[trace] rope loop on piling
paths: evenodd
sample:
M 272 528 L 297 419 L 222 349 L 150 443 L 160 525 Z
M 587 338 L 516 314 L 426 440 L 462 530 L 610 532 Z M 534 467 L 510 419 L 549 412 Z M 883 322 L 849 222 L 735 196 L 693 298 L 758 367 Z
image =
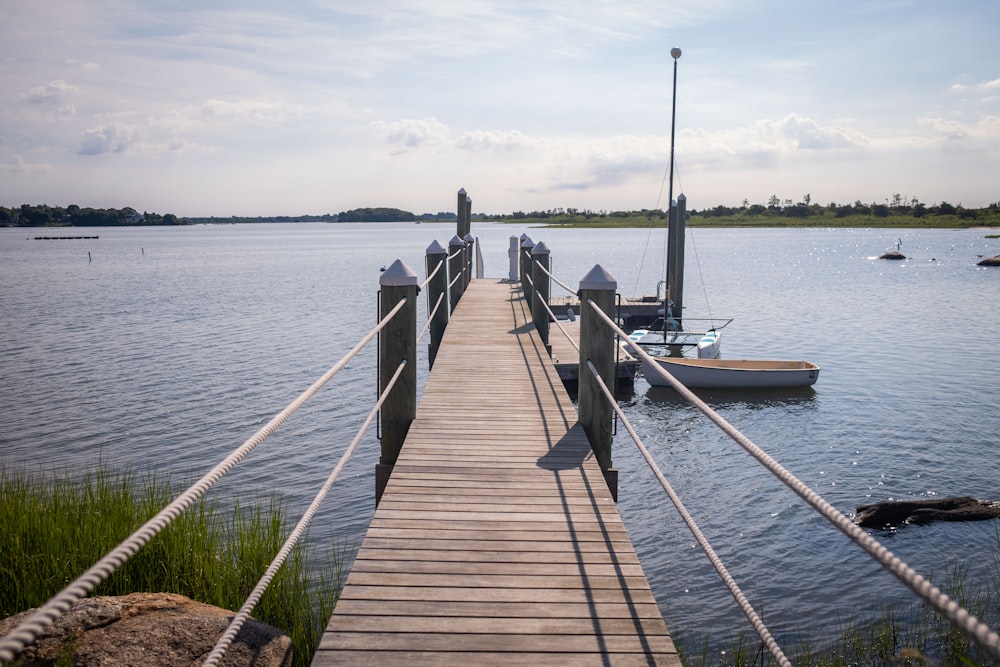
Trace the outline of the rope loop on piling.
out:
M 636 345 L 636 351 L 646 362 L 646 367 L 654 370 L 690 403 L 698 409 L 756 460 L 877 562 L 958 628 L 974 639 L 980 646 L 996 659 L 1000 659 L 1000 635 L 975 617 L 868 534 L 790 472 L 715 411 L 689 389 L 656 363 L 647 352 Z M 607 316 L 593 300 L 588 299 L 587 304 L 623 340 L 627 339 L 627 333 Z

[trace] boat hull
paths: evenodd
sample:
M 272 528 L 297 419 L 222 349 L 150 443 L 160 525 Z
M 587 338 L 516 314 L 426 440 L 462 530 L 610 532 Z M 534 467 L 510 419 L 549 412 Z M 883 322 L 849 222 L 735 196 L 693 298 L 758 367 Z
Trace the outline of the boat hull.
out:
M 654 357 L 657 367 L 666 371 L 688 388 L 725 389 L 789 388 L 811 386 L 817 381 L 821 367 L 807 361 L 710 359 L 690 359 L 686 358 Z M 653 386 L 671 386 L 669 382 L 652 369 L 649 361 L 642 359 L 643 373 L 648 383 Z

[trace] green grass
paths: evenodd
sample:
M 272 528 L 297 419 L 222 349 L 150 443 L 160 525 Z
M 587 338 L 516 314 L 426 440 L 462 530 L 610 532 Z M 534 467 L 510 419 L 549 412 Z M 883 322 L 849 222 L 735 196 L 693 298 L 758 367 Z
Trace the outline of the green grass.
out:
M 832 624 L 829 628 L 831 640 L 820 640 L 806 636 L 778 638 L 779 644 L 793 664 L 820 667 L 840 667 L 898 665 L 927 666 L 942 665 L 983 666 L 997 664 L 973 640 L 928 606 L 922 603 L 892 604 L 882 601 L 871 610 Z M 958 565 L 950 570 L 944 588 L 950 597 L 977 618 L 995 629 L 1000 621 L 1000 532 L 998 534 L 993 577 L 981 582 L 970 582 L 964 566 Z M 697 656 L 679 641 L 683 662 L 689 667 L 716 665 L 739 667 L 769 667 L 776 664 L 753 630 L 747 626 L 735 632 L 728 641 L 727 648 L 712 656 L 704 646 Z
M 66 474 L 32 475 L 0 465 L 0 588 L 0 618 L 40 606 L 95 563 L 176 496 L 168 480 L 149 475 L 139 476 L 130 470 L 113 471 L 102 464 L 76 478 Z M 215 504 L 202 500 L 186 511 L 105 581 L 92 595 L 123 595 L 135 592 L 168 592 L 234 611 L 239 609 L 285 540 L 288 532 L 281 505 L 272 499 L 264 506 L 239 506 L 221 511 Z M 253 616 L 286 632 L 295 644 L 295 665 L 308 665 L 330 616 L 341 581 L 340 558 L 334 549 L 315 560 L 327 564 L 318 574 L 310 575 L 301 543 L 289 557 L 254 610 Z

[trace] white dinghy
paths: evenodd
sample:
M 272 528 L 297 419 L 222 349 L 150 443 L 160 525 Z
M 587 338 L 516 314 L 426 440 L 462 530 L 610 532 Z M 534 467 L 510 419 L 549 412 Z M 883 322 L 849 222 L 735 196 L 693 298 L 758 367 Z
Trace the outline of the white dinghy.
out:
M 672 386 L 657 370 L 662 368 L 687 387 L 713 389 L 748 389 L 804 387 L 813 385 L 818 379 L 820 367 L 807 361 L 685 358 L 679 357 L 653 357 L 656 369 L 643 357 L 642 363 L 644 379 L 652 386 Z

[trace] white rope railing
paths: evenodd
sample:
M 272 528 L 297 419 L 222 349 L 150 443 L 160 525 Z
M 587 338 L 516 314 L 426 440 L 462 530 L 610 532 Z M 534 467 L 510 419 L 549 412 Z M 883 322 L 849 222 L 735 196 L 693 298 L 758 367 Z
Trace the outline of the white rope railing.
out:
M 646 366 L 656 372 L 690 403 L 696 407 L 762 465 L 877 562 L 958 628 L 970 636 L 995 658 L 1000 659 L 1000 635 L 975 617 L 868 534 L 790 472 L 717 413 L 689 389 L 657 364 L 649 354 L 639 346 L 633 346 L 646 362 Z M 620 336 L 627 337 L 626 333 L 611 320 L 591 299 L 586 304 Z
M 454 278 L 449 282 L 448 287 L 450 289 L 463 277 L 463 273 L 461 271 L 457 272 Z
M 605 396 L 623 424 L 650 468 L 698 543 L 763 642 L 777 662 L 784 667 L 791 667 L 791 663 L 784 654 L 766 626 L 736 582 L 676 493 L 634 429 L 592 362 L 588 360 L 587 365 Z
M 438 296 L 438 298 L 432 310 L 428 315 L 423 328 L 417 337 L 417 342 L 421 341 L 424 337 L 432 324 L 435 316 L 443 301 L 445 294 L 443 290 Z
M 369 427 L 396 383 L 407 363 L 405 358 L 399 365 L 356 435 L 345 451 L 305 513 L 247 599 L 211 652 L 203 663 L 203 667 L 215 667 L 222 658 L 270 584 L 276 574 L 310 523 L 366 431 Z
M 545 309 L 551 319 L 551 322 L 555 323 L 558 328 L 570 344 L 579 353 L 579 345 L 563 326 L 555 315 L 551 308 L 544 298 L 541 298 L 540 294 L 536 291 L 534 295 L 539 301 Z
M 445 264 L 445 260 L 440 260 L 437 264 L 433 271 L 429 274 L 425 280 L 420 286 L 420 290 L 423 290 L 430 282 L 434 277 L 442 268 Z
M 70 609 L 73 604 L 90 593 L 119 567 L 161 531 L 255 449 L 347 364 L 355 355 L 381 331 L 406 303 L 405 297 L 346 355 L 290 404 L 228 456 L 78 578 L 72 582 L 0 640 L 0 662 L 10 662 L 27 647 L 35 642 L 42 632 Z
M 535 264 L 554 282 L 568 292 L 575 295 L 578 291 L 562 282 L 547 269 L 547 268 L 535 259 Z
M 465 248 L 466 247 L 462 246 L 452 254 L 447 256 L 447 260 L 449 260 L 453 259 L 457 257 L 464 252 Z

